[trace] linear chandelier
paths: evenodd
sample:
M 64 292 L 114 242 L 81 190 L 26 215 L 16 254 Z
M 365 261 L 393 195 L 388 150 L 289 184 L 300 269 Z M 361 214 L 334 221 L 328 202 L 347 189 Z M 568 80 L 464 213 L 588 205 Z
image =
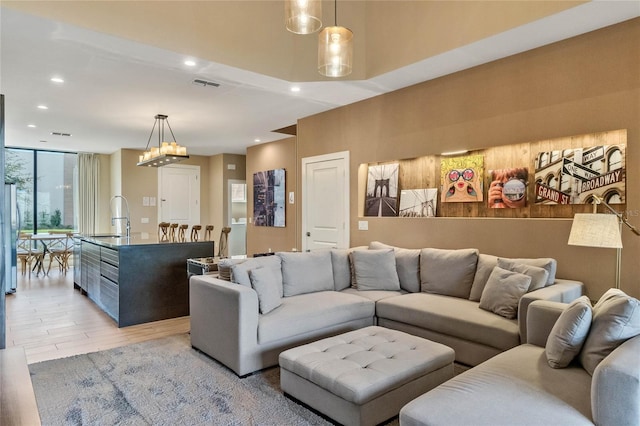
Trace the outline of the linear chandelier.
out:
M 352 70 L 353 46 L 353 32 L 347 28 L 343 27 L 337 25 L 337 0 L 334 0 L 334 26 L 324 28 L 319 35 L 318 54 L 318 70 L 321 75 L 328 77 L 343 77 L 351 74 Z
M 169 124 L 167 115 L 157 114 L 144 152 L 139 158 L 138 166 L 159 167 L 185 160 L 189 158 L 186 148 L 180 145 L 175 141 L 175 137 Z M 158 126 L 158 147 L 149 147 L 156 125 Z M 172 142 L 165 142 L 165 122 L 172 136 Z
M 287 30 L 296 34 L 311 34 L 318 31 L 322 26 L 322 4 L 321 0 L 285 0 L 285 23 Z

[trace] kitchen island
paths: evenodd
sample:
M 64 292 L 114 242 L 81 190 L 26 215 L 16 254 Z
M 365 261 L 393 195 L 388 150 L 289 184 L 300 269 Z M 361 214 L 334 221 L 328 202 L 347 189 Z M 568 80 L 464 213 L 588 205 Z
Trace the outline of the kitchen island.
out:
M 113 236 L 85 236 L 77 237 L 74 252 L 74 285 L 117 322 L 118 327 L 122 327 L 165 319 L 189 315 L 189 287 L 186 267 L 187 259 L 214 256 L 214 245 L 213 241 L 191 242 L 159 242 L 156 236 L 145 234 L 132 234 L 130 238 Z

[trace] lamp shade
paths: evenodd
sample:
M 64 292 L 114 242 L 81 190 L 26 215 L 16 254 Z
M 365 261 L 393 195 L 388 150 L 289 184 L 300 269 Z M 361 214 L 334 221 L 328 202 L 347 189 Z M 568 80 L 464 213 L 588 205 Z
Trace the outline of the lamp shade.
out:
M 345 27 L 333 26 L 324 28 L 319 35 L 318 54 L 318 70 L 321 75 L 329 77 L 341 77 L 349 75 L 352 71 L 353 45 L 353 32 Z
M 622 248 L 622 244 L 618 216 L 611 214 L 587 214 L 577 213 L 574 217 L 570 233 L 568 244 L 571 245 L 606 248 Z
M 322 12 L 321 0 L 285 0 L 285 24 L 288 31 L 298 34 L 310 34 L 319 30 L 322 26 L 321 18 Z

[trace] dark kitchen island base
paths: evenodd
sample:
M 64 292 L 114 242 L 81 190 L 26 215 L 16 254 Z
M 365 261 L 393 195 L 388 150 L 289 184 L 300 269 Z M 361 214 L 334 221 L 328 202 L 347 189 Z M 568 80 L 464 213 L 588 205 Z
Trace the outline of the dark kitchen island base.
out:
M 76 257 L 73 262 L 80 262 L 80 277 L 74 276 L 75 285 L 116 321 L 119 327 L 127 326 L 189 315 L 189 286 L 186 267 L 187 259 L 192 258 L 214 256 L 214 243 L 210 241 L 196 242 L 158 242 L 152 239 L 145 239 L 138 235 L 127 238 L 105 237 L 80 237 L 80 250 L 76 250 Z

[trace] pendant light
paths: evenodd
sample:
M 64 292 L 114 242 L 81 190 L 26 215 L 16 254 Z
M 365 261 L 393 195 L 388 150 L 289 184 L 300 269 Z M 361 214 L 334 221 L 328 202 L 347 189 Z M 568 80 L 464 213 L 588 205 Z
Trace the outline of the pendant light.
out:
M 310 34 L 318 31 L 322 26 L 321 18 L 322 14 L 322 4 L 321 0 L 285 0 L 285 24 L 288 31 L 298 34 Z
M 349 75 L 352 71 L 353 45 L 353 32 L 345 27 L 337 26 L 337 0 L 334 0 L 334 26 L 324 28 L 319 35 L 318 54 L 318 70 L 321 75 L 328 77 L 341 77 Z
M 167 115 L 157 114 L 144 152 L 139 158 L 138 166 L 159 167 L 178 162 L 190 158 L 187 154 L 186 148 L 180 145 L 175 141 L 175 137 L 169 124 Z M 158 126 L 158 147 L 149 147 L 156 125 Z M 172 142 L 165 141 L 165 122 L 172 136 Z

